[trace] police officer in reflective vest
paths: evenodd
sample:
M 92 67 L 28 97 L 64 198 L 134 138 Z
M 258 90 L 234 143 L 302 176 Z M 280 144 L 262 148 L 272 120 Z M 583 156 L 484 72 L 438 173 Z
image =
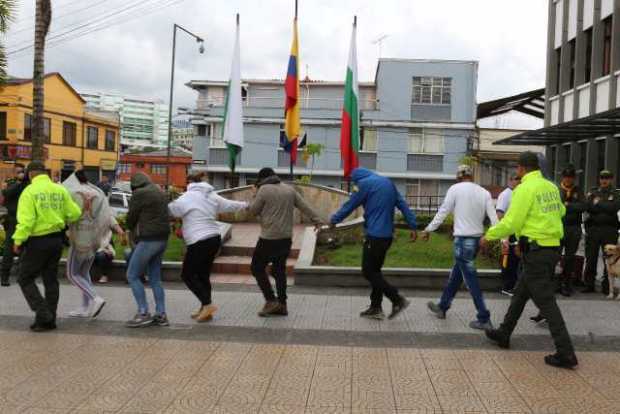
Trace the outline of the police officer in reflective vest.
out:
M 616 244 L 618 239 L 618 231 L 620 227 L 618 216 L 618 212 L 620 208 L 620 194 L 612 185 L 614 176 L 609 170 L 602 170 L 599 175 L 599 187 L 594 188 L 586 195 L 587 203 L 587 213 L 585 222 L 586 238 L 586 263 L 584 275 L 585 287 L 582 293 L 588 293 L 595 292 L 595 281 L 599 254 L 606 244 Z M 609 294 L 609 284 L 606 269 L 605 271 L 605 277 L 602 284 L 602 290 L 604 294 Z
M 507 213 L 499 223 L 488 230 L 483 243 L 487 240 L 499 240 L 513 234 L 518 236 L 522 254 L 522 269 L 508 310 L 503 322 L 498 329 L 486 330 L 487 337 L 503 348 L 509 348 L 511 336 L 528 300 L 531 298 L 542 314 L 546 316 L 557 351 L 555 354 L 546 356 L 545 361 L 548 365 L 564 368 L 574 368 L 578 363 L 574 349 L 563 318 L 555 299 L 554 269 L 560 257 L 560 242 L 564 235 L 562 219 L 566 211 L 557 186 L 552 182 L 544 178 L 541 172 L 537 155 L 532 152 L 525 152 L 520 155 L 517 173 L 521 178 L 521 184 L 514 192 L 511 206 Z
M 56 314 L 59 297 L 58 265 L 63 249 L 63 234 L 66 224 L 76 221 L 81 217 L 81 209 L 73 200 L 66 188 L 53 182 L 46 173 L 44 164 L 34 160 L 28 167 L 31 183 L 22 192 L 17 209 L 17 226 L 13 237 L 15 254 L 22 253 L 20 271 L 18 282 L 25 298 L 35 315 L 35 320 L 30 330 L 40 332 L 56 329 Z M 35 282 L 37 276 L 41 276 L 45 290 L 45 297 L 42 296 Z

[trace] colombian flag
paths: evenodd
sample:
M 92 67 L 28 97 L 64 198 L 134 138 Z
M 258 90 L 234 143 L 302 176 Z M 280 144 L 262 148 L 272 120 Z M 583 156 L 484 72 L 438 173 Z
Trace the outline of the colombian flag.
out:
M 298 40 L 297 19 L 294 19 L 293 38 L 285 83 L 285 131 L 287 140 L 291 143 L 291 147 L 290 151 L 291 157 L 291 162 L 295 165 L 297 157 L 297 140 L 300 134 L 300 105 L 299 98 L 300 94 L 299 73 L 299 57 Z

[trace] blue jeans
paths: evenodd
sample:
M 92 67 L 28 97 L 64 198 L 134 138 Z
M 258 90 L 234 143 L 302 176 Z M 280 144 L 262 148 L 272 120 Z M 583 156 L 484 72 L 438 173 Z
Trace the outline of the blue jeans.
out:
M 443 292 L 439 305 L 442 310 L 446 311 L 450 308 L 451 304 L 463 281 L 464 281 L 471 295 L 477 310 L 477 318 L 479 322 L 484 323 L 488 322 L 490 318 L 490 313 L 486 307 L 480 287 L 475 266 L 475 261 L 479 248 L 479 237 L 455 237 L 454 242 L 454 248 L 455 264 L 452 270 L 447 284 Z
M 165 297 L 164 290 L 161 284 L 161 268 L 163 255 L 167 245 L 167 240 L 159 241 L 139 241 L 132 253 L 128 266 L 127 273 L 127 278 L 138 307 L 138 312 L 144 314 L 148 312 L 148 303 L 146 297 L 144 286 L 139 277 L 146 273 L 149 275 L 149 280 L 153 293 L 155 301 L 157 314 L 165 314 Z

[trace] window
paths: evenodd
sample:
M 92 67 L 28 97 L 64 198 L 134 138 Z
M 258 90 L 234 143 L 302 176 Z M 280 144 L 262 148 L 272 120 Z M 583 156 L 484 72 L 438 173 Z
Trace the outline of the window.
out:
M 377 152 L 377 130 L 374 128 L 370 128 L 362 127 L 360 133 L 360 150 L 364 152 Z
M 151 173 L 154 175 L 166 175 L 167 171 L 167 166 L 163 164 L 152 164 L 151 167 Z
M 598 171 L 605 169 L 606 163 L 605 157 L 606 155 L 606 141 L 605 139 L 601 139 L 596 141 L 597 149 L 597 163 Z
M 116 135 L 115 131 L 107 130 L 106 129 L 105 146 L 105 150 L 108 151 L 115 151 L 116 147 L 115 148 L 116 139 Z
M 563 145 L 562 150 L 563 148 L 563 157 L 562 157 L 564 164 L 570 164 L 571 162 L 571 145 Z
M 569 89 L 573 89 L 575 86 L 576 63 L 576 39 L 574 39 L 568 43 L 569 50 L 570 64 L 569 85 Z
M 207 137 L 211 135 L 211 125 L 198 125 L 197 128 L 197 134 L 198 136 Z
M 88 128 L 87 126 L 87 148 L 93 149 L 97 149 L 98 147 L 98 128 L 89 126 Z
M 555 51 L 555 62 L 556 66 L 555 75 L 556 76 L 555 83 L 555 94 L 561 93 L 560 92 L 560 88 L 561 66 L 561 48 L 557 48 Z
M 222 148 L 226 147 L 225 143 L 223 139 L 223 124 L 212 124 L 210 128 L 209 128 L 211 133 L 210 138 L 210 147 L 215 148 Z
M 451 103 L 452 78 L 432 77 L 413 77 L 413 91 L 412 104 L 436 105 L 450 105 Z
M 32 139 L 32 115 L 30 114 L 25 114 L 24 123 L 24 129 L 23 140 L 27 141 L 31 141 Z
M 7 138 L 7 113 L 5 112 L 0 112 L 0 140 L 6 140 Z
M 44 142 L 49 144 L 50 142 L 51 144 L 51 119 L 47 118 L 44 118 L 43 122 L 44 130 Z
M 129 174 L 131 171 L 131 166 L 130 164 L 125 162 L 121 162 L 118 166 L 119 170 L 119 173 L 124 174 Z
M 408 139 L 408 152 L 411 154 L 419 154 L 423 153 L 430 154 L 444 154 L 444 137 L 442 131 L 438 130 L 414 128 L 409 130 Z
M 66 146 L 76 146 L 76 134 L 77 128 L 76 124 L 71 122 L 63 121 L 63 139 L 62 143 Z
M 602 76 L 610 75 L 611 71 L 611 56 L 612 48 L 611 50 L 612 42 L 612 21 L 613 15 L 603 21 L 603 57 Z
M 585 83 L 591 82 L 592 68 L 592 53 L 593 31 L 590 27 L 585 33 Z

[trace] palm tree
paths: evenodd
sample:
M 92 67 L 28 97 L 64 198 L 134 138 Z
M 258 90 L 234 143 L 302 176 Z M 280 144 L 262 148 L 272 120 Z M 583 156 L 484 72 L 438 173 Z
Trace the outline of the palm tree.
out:
M 4 35 L 8 30 L 9 24 L 13 18 L 13 13 L 15 9 L 16 5 L 16 0 L 0 0 L 0 34 Z M 4 44 L 0 42 L 0 86 L 6 81 L 7 77 L 7 62 Z
M 32 160 L 43 161 L 44 155 L 44 79 L 45 74 L 44 69 L 45 41 L 51 21 L 51 0 L 36 0 L 34 52 L 33 91 L 32 143 Z

